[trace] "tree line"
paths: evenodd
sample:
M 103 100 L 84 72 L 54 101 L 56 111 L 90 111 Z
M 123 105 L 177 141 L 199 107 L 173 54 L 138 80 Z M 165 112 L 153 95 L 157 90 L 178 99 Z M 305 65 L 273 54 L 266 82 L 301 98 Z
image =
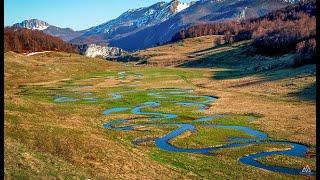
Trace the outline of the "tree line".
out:
M 4 28 L 4 50 L 5 52 L 12 51 L 19 53 L 26 53 L 42 51 L 60 51 L 72 53 L 78 53 L 78 48 L 75 46 L 71 44 L 66 43 L 60 39 L 61 38 L 51 36 L 43 33 L 43 32 L 36 30 L 32 30 L 23 28 L 19 28 L 8 27 Z
M 303 59 L 305 54 L 309 52 L 308 59 L 304 62 L 309 63 L 315 63 L 315 55 L 316 43 L 315 39 L 316 35 L 316 0 L 309 0 L 307 1 L 302 1 L 299 3 L 270 13 L 262 17 L 258 18 L 241 21 L 242 22 L 233 21 L 214 23 L 196 25 L 189 28 L 180 30 L 177 34 L 173 36 L 172 41 L 173 42 L 184 39 L 209 35 L 224 35 L 226 42 L 229 42 L 245 40 L 252 40 L 252 45 L 258 53 L 270 55 L 280 55 L 286 53 L 292 52 L 296 53 L 296 58 L 299 63 L 297 64 L 303 64 Z

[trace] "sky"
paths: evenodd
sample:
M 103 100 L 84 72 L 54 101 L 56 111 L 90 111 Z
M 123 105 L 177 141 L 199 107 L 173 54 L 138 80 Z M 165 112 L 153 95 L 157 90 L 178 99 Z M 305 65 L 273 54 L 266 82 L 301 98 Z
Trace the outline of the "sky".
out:
M 52 25 L 64 28 L 67 27 L 77 30 L 83 30 L 106 22 L 117 17 L 128 10 L 135 8 L 146 7 L 161 1 L 161 0 L 6 0 L 4 2 L 4 25 L 9 26 L 27 19 L 37 19 L 45 21 Z M 182 2 L 189 2 L 192 0 L 179 0 Z M 168 2 L 171 0 L 162 0 Z

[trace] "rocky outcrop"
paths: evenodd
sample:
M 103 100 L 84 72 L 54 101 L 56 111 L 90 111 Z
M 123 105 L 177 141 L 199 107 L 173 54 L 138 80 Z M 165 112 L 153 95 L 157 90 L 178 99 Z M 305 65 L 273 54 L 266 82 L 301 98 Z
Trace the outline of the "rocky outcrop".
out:
M 89 57 L 94 57 L 113 58 L 121 56 L 127 54 L 125 51 L 119 48 L 115 47 L 111 47 L 99 45 L 93 44 L 87 44 L 83 45 L 79 45 L 78 47 L 81 54 L 86 56 Z

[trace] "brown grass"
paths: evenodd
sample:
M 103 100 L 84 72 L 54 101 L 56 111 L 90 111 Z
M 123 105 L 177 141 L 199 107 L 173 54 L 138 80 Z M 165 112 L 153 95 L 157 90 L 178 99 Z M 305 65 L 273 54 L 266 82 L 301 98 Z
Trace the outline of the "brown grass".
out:
M 101 113 L 105 107 L 89 106 L 78 104 L 72 110 L 66 105 L 59 105 L 47 102 L 33 100 L 19 94 L 22 85 L 51 86 L 76 77 L 86 76 L 87 72 L 123 71 L 125 65 L 97 59 L 92 59 L 73 54 L 59 53 L 51 53 L 29 57 L 10 52 L 5 54 L 5 95 L 5 118 L 4 122 L 5 148 L 5 179 L 27 178 L 44 179 L 52 178 L 63 179 L 67 177 L 79 179 L 93 178 L 94 179 L 195 179 L 200 177 L 190 172 L 157 162 L 147 155 L 150 147 L 142 147 L 134 148 L 125 140 L 126 132 L 105 131 L 101 124 L 116 117 L 105 118 Z M 168 87 L 185 88 L 194 88 L 196 93 L 208 95 L 218 96 L 219 100 L 214 103 L 206 113 L 211 114 L 221 113 L 244 114 L 260 114 L 262 118 L 251 123 L 256 123 L 260 129 L 268 133 L 271 137 L 305 143 L 312 146 L 312 152 L 315 152 L 316 138 L 316 121 L 315 102 L 309 102 L 288 95 L 294 93 L 311 84 L 315 83 L 315 75 L 311 74 L 295 76 L 272 80 L 260 75 L 253 75 L 231 79 L 218 80 L 211 77 L 226 69 L 220 68 L 209 69 L 167 68 L 165 69 L 182 72 L 196 72 L 203 75 L 203 77 L 188 78 L 176 75 L 160 76 L 153 79 L 143 79 L 138 89 L 164 88 Z M 176 44 L 163 46 L 138 53 L 148 57 L 153 61 L 173 61 L 188 60 L 188 55 L 194 53 L 197 57 L 202 55 L 200 51 L 212 46 L 211 42 L 216 37 L 205 37 L 201 39 L 187 39 L 182 45 Z M 119 85 L 122 81 L 133 82 L 133 78 L 129 76 L 127 80 L 113 79 L 89 79 L 94 86 L 92 90 L 97 91 L 101 89 Z M 155 137 L 164 132 L 154 132 L 155 134 L 139 137 Z M 297 70 L 291 69 L 282 73 L 296 72 Z M 146 67 L 133 67 L 138 71 Z M 127 118 L 131 115 L 124 115 L 119 117 Z M 141 126 L 137 130 L 147 130 Z M 205 51 L 211 53 L 216 50 Z M 148 141 L 147 146 L 153 143 Z M 139 131 L 133 135 L 139 135 Z
M 63 106 L 50 103 L 40 102 L 30 100 L 18 94 L 20 85 L 33 83 L 33 85 L 46 85 L 68 79 L 73 76 L 88 72 L 97 71 L 105 71 L 112 68 L 113 70 L 121 68 L 123 65 L 97 59 L 89 59 L 76 55 L 72 54 L 73 58 L 69 58 L 67 54 L 57 54 L 63 57 L 55 58 L 44 56 L 37 56 L 36 59 L 13 53 L 6 53 L 5 56 L 5 120 L 4 124 L 5 146 L 5 179 L 26 178 L 32 177 L 38 179 L 58 178 L 63 179 L 67 177 L 79 178 L 110 179 L 118 178 L 119 179 L 163 179 L 171 177 L 180 178 L 187 177 L 183 173 L 166 166 L 157 163 L 140 150 L 130 148 L 128 144 L 122 143 L 114 140 L 114 133 L 109 134 L 103 129 L 101 125 L 104 120 L 97 118 L 89 118 L 88 115 L 80 115 L 84 112 L 87 114 L 101 114 L 101 109 L 80 105 L 78 109 L 74 109 L 71 113 Z M 98 124 L 100 128 L 96 128 Z
M 143 50 L 133 54 L 134 56 L 138 56 L 142 59 L 147 59 L 147 64 L 154 66 L 175 66 L 183 63 L 187 61 L 193 60 L 203 54 L 197 52 L 207 50 L 213 47 L 215 41 L 222 36 L 205 36 L 203 37 L 187 39 L 183 40 L 180 42 Z

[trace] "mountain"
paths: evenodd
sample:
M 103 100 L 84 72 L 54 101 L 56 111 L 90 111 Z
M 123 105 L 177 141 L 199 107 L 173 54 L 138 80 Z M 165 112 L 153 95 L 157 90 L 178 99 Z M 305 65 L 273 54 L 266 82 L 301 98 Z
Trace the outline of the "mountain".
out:
M 116 46 L 128 51 L 133 51 L 147 48 L 170 41 L 173 35 L 177 33 L 180 29 L 192 26 L 201 23 L 216 22 L 228 20 L 243 20 L 262 16 L 272 11 L 288 6 L 289 4 L 298 2 L 298 0 L 200 0 L 196 2 L 188 3 L 182 3 L 178 0 L 174 0 L 170 2 L 160 2 L 148 7 L 130 10 L 124 13 L 115 19 L 95 27 L 89 29 L 82 35 L 70 41 L 76 44 L 92 43 L 99 44 L 108 44 L 111 46 Z
M 111 39 L 108 41 L 110 45 L 120 47 L 129 51 L 133 51 L 147 48 L 170 41 L 173 35 L 183 28 L 186 28 L 197 24 L 213 22 L 220 22 L 222 21 L 239 19 L 240 20 L 253 18 L 262 16 L 272 11 L 288 6 L 291 3 L 280 0 L 202 0 L 195 3 L 187 9 L 178 13 L 167 20 L 153 26 L 148 27 L 123 37 Z
M 148 27 L 156 25 L 165 21 L 169 19 L 176 14 L 184 10 L 194 3 L 182 3 L 177 0 L 174 0 L 168 3 L 160 2 L 148 7 L 136 9 L 131 9 L 121 15 L 115 19 L 95 27 L 89 29 L 81 36 L 72 40 L 71 42 L 79 44 L 92 43 L 106 43 L 113 39 L 117 39 L 125 37 L 140 31 Z
M 22 23 L 17 23 L 12 26 L 12 27 L 17 28 L 25 28 L 33 30 L 43 30 L 47 29 L 50 25 L 46 22 L 40 20 L 34 19 L 29 19 L 31 20 L 27 20 L 20 22 Z
M 189 3 L 182 3 L 178 0 L 173 0 L 170 2 L 159 2 L 148 7 L 135 9 L 131 9 L 121 15 L 117 18 L 100 25 L 81 31 L 75 31 L 69 28 L 62 28 L 51 25 L 43 21 L 33 19 L 24 21 L 13 26 L 31 29 L 37 29 L 42 31 L 47 34 L 58 37 L 64 40 L 78 45 L 85 44 L 91 44 L 104 45 L 118 47 L 127 51 L 134 51 L 151 47 L 168 42 L 172 39 L 172 38 L 179 30 L 203 23 L 218 22 L 230 20 L 235 20 L 239 21 L 262 16 L 270 12 L 287 6 L 290 4 L 299 2 L 299 0 L 201 0 Z
M 33 30 L 38 30 L 42 31 L 46 34 L 53 36 L 58 37 L 67 42 L 83 34 L 83 31 L 75 31 L 69 28 L 62 28 L 51 25 L 44 21 L 36 19 L 29 19 L 31 20 L 26 20 L 19 23 L 14 24 L 12 27 L 17 28 L 25 28 Z

